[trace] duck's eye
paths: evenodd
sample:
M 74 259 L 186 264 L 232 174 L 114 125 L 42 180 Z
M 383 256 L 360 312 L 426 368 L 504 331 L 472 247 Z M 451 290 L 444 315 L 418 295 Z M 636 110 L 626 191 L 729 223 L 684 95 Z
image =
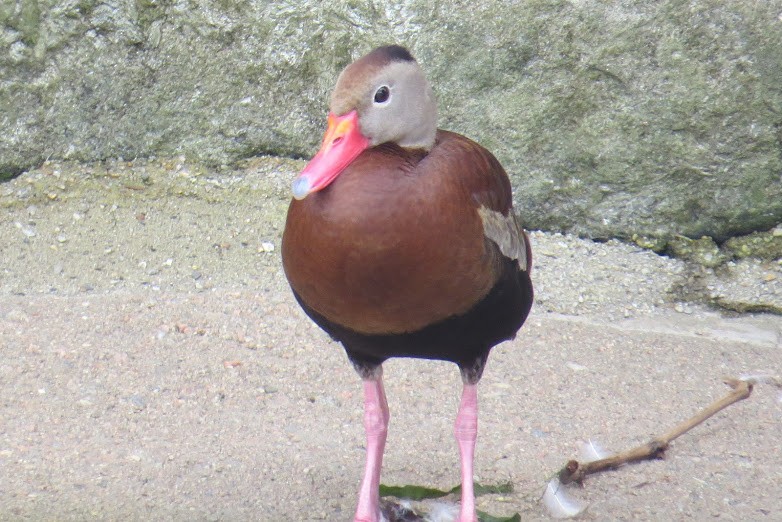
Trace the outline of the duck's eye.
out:
M 384 85 L 379 88 L 375 93 L 374 98 L 374 102 L 380 104 L 384 103 L 388 101 L 390 97 L 390 91 L 389 87 Z

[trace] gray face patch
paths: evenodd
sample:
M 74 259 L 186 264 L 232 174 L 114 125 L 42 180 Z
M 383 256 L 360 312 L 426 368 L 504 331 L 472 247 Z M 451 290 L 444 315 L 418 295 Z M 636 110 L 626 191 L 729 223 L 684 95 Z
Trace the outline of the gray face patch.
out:
M 413 60 L 369 60 L 378 56 L 370 54 L 348 66 L 342 73 L 332 94 L 330 109 L 333 114 L 340 115 L 356 110 L 359 117 L 359 126 L 363 135 L 369 139 L 372 145 L 393 142 L 405 148 L 430 150 L 435 142 L 437 114 L 436 102 L 431 88 L 418 64 Z M 380 88 L 388 89 L 386 101 L 376 102 L 376 96 Z

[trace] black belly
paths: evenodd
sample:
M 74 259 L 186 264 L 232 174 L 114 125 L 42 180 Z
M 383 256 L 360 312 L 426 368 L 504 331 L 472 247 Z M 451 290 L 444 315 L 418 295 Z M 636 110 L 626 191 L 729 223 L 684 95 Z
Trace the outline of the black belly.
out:
M 334 339 L 342 343 L 349 358 L 363 379 L 369 377 L 382 362 L 391 357 L 408 357 L 451 361 L 459 366 L 466 381 L 476 383 L 480 378 L 491 347 L 513 338 L 526 319 L 533 301 L 533 289 L 529 274 L 519 270 L 515 260 L 505 259 L 505 266 L 501 277 L 488 294 L 465 314 L 451 317 L 425 327 L 417 331 L 400 334 L 364 334 L 330 321 L 312 309 L 303 302 L 294 290 L 294 295 L 308 316 Z

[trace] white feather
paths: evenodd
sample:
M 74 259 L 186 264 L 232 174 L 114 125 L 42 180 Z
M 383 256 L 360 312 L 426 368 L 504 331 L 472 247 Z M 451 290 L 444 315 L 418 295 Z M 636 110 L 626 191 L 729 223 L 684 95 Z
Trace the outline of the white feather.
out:
M 580 514 L 586 508 L 566 494 L 565 488 L 560 483 L 558 478 L 554 478 L 548 483 L 542 498 L 544 505 L 551 516 L 558 519 L 572 518 Z
M 454 522 L 457 518 L 459 514 L 459 506 L 455 504 L 452 504 L 439 501 L 432 501 L 428 503 L 430 508 L 425 520 L 427 522 Z
M 579 460 L 583 463 L 592 462 L 603 459 L 610 455 L 603 449 L 600 444 L 591 439 L 579 442 Z

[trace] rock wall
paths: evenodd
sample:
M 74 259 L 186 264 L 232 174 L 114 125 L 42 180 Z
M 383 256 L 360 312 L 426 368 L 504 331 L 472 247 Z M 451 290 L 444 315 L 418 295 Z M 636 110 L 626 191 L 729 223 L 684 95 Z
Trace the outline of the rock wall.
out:
M 441 127 L 462 132 L 492 149 L 512 176 L 520 212 L 529 228 L 569 231 L 592 237 L 708 235 L 720 240 L 782 223 L 782 0 L 739 2 L 731 0 L 528 0 L 519 2 L 459 1 L 434 2 L 411 0 L 393 3 L 363 0 L 329 2 L 205 0 L 21 0 L 0 7 L 0 176 L 18 173 L 49 158 L 86 160 L 180 154 L 216 165 L 260 153 L 306 157 L 314 152 L 323 132 L 328 94 L 341 67 L 376 45 L 394 42 L 408 46 L 427 71 L 440 102 Z

